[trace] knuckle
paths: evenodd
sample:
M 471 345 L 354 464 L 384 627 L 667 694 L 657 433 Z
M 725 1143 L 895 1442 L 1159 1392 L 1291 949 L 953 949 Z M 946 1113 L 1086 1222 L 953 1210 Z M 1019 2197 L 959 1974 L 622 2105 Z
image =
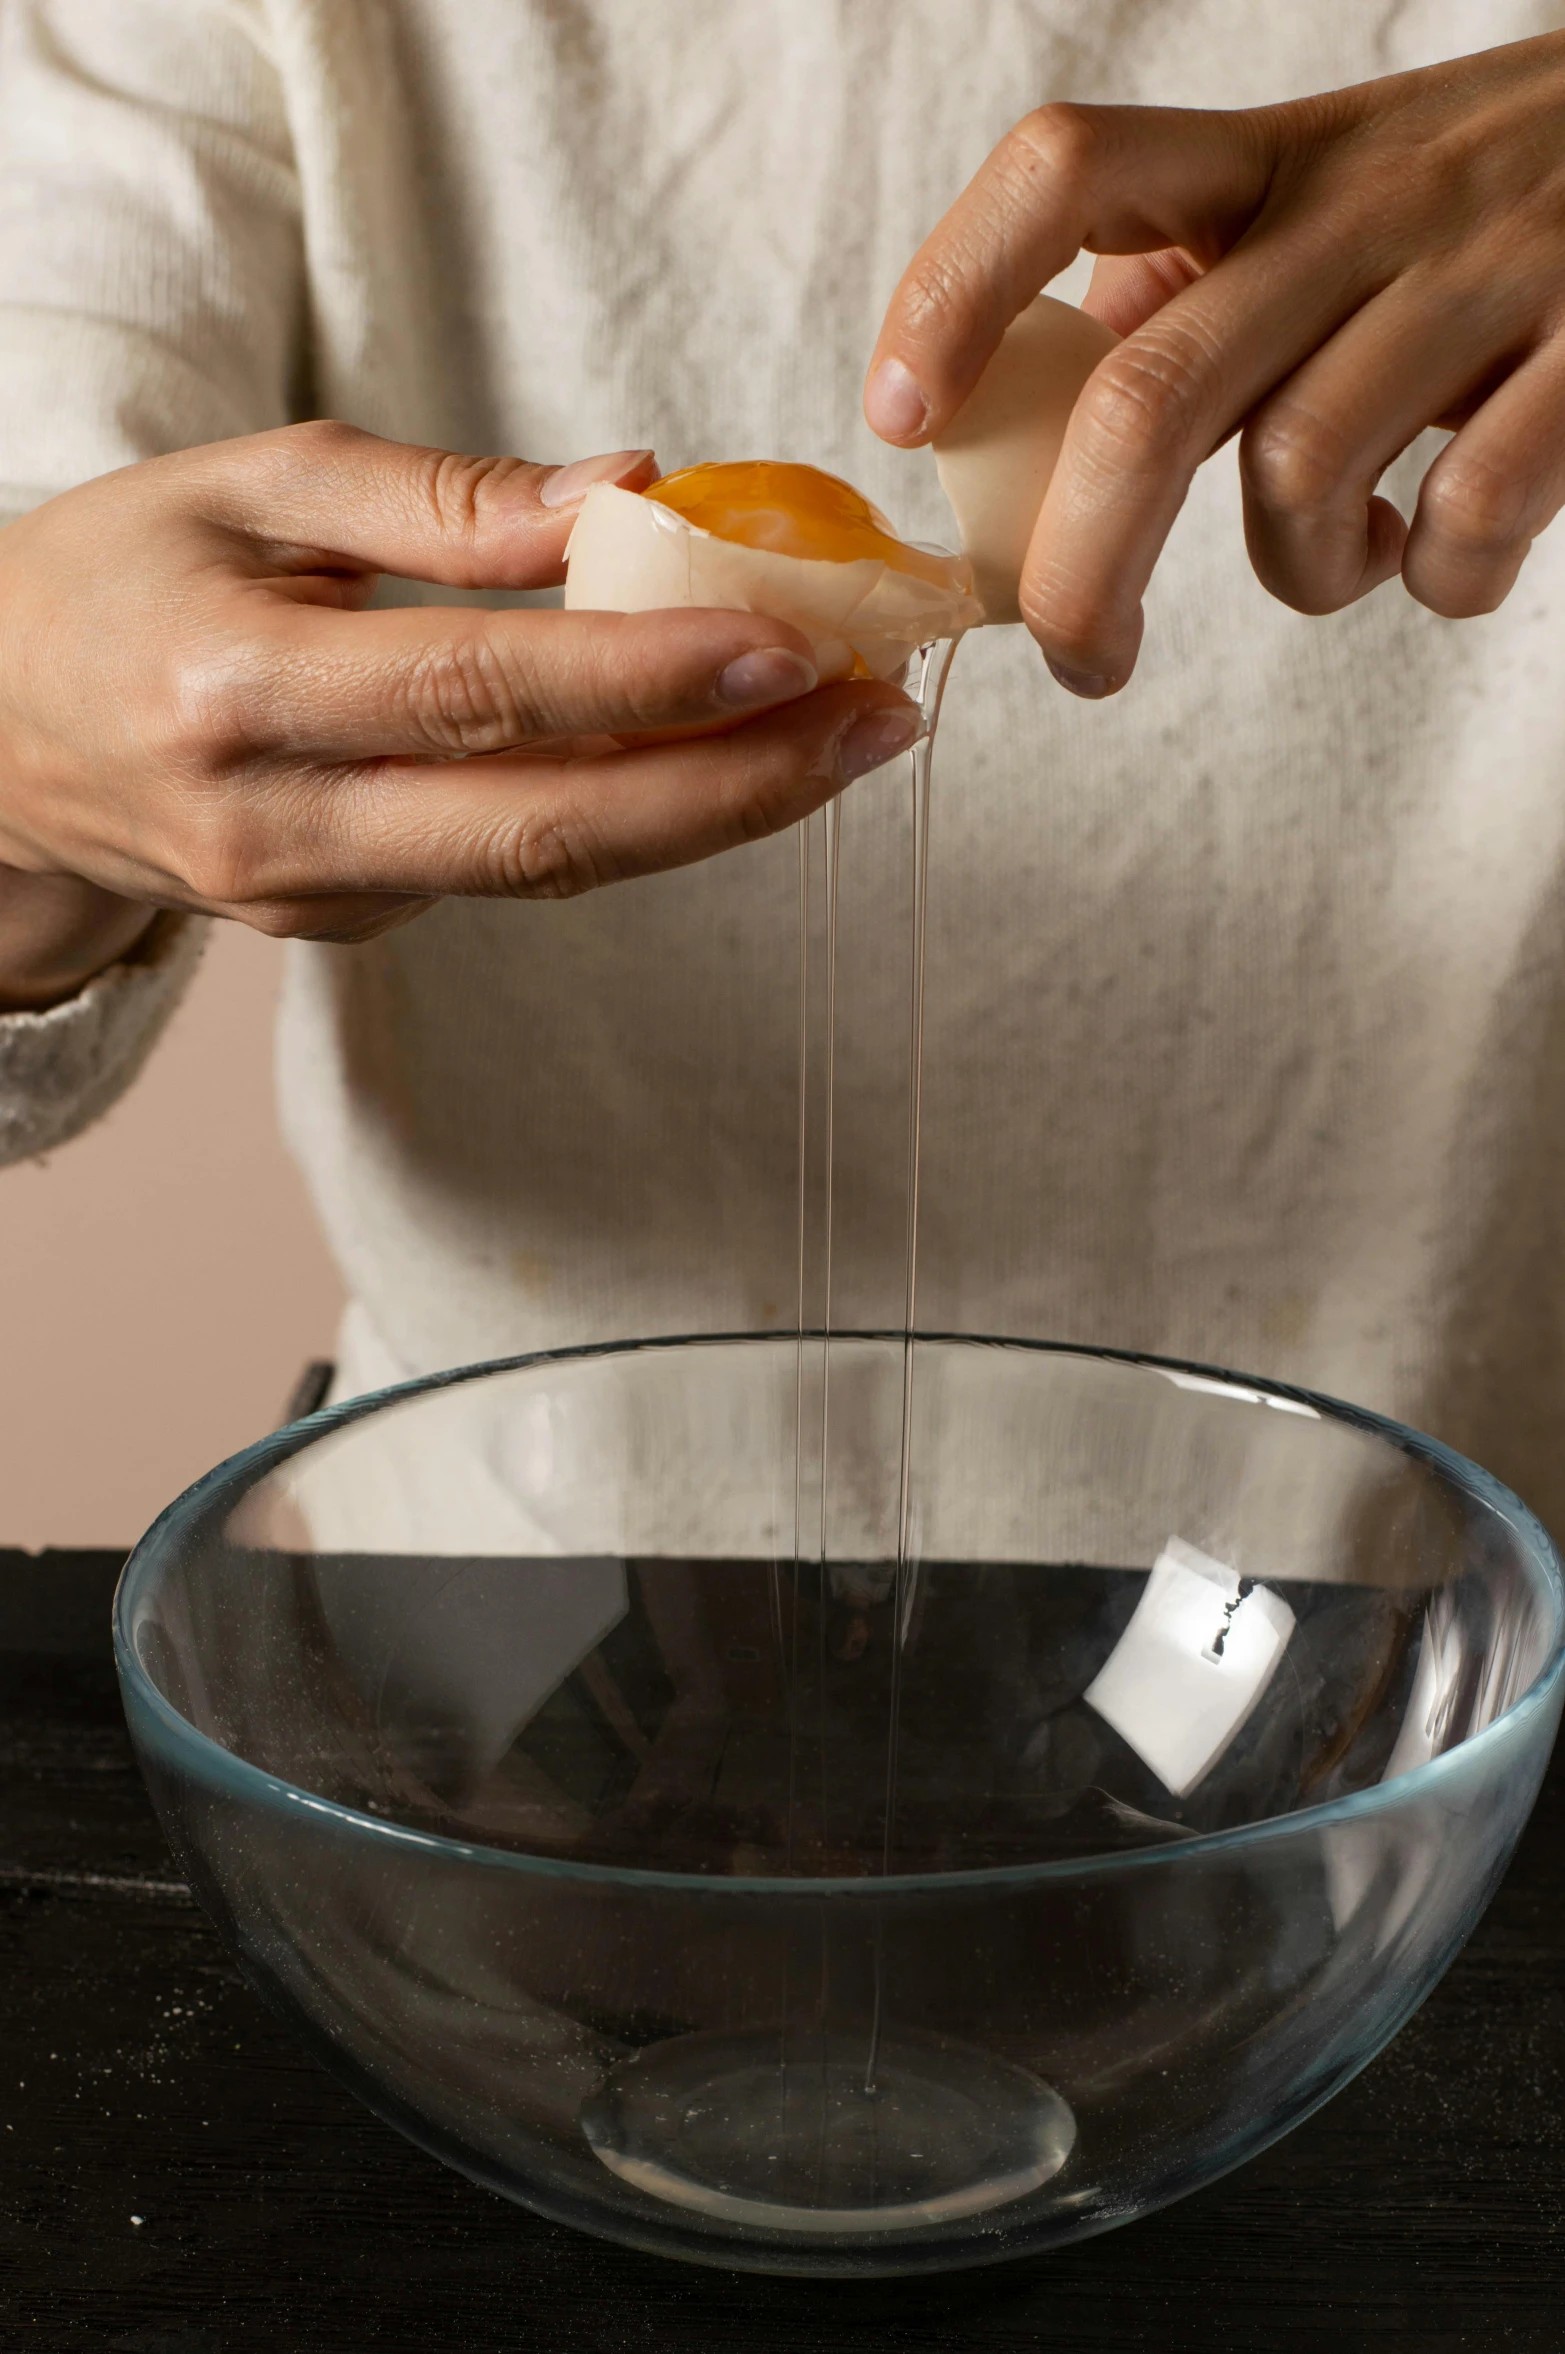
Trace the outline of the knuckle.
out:
M 568 808 L 528 815 L 494 841 L 490 850 L 484 895 L 526 899 L 558 900 L 576 897 L 617 878 L 615 869 L 605 860 L 579 816 Z
M 159 749 L 180 775 L 213 778 L 223 776 L 244 765 L 260 747 L 253 650 L 243 646 L 208 646 L 181 650 L 166 664 L 157 695 Z
M 790 769 L 786 774 L 769 776 L 753 783 L 751 791 L 730 810 L 729 847 L 740 847 L 770 839 L 796 821 L 800 814 L 799 793 L 805 777 L 798 769 Z M 838 780 L 831 780 L 834 791 Z M 811 793 L 812 803 L 819 797 Z
M 1034 110 L 1017 124 L 1000 146 L 1002 172 L 1029 185 L 1041 177 L 1054 181 L 1084 179 L 1102 156 L 1105 140 L 1104 118 L 1094 109 L 1067 101 L 1054 101 Z
M 1396 159 L 1402 168 L 1402 203 L 1411 194 L 1425 216 L 1451 225 L 1466 224 L 1485 209 L 1484 198 L 1494 174 L 1488 143 L 1471 120 L 1463 119 L 1428 132 L 1415 145 L 1403 144 Z
M 210 908 L 240 910 L 257 898 L 257 860 L 248 827 L 227 813 L 198 827 L 182 845 L 174 863 L 182 883 Z
M 275 438 L 276 446 L 310 467 L 335 464 L 357 451 L 362 444 L 373 438 L 360 428 L 336 419 L 319 418 L 306 420 L 278 429 Z
M 971 189 L 912 262 L 901 283 L 897 299 L 900 325 L 916 338 L 927 332 L 937 336 L 949 321 L 968 322 L 986 306 L 982 290 L 994 272 L 996 241 L 1003 243 L 1007 229 L 1026 224 L 1041 205 L 1057 202 L 1060 186 L 1087 179 L 1094 172 L 1111 133 L 1104 111 L 1060 100 L 1037 109 L 1014 126 L 996 146 Z M 995 319 L 996 332 L 1009 321 L 1006 313 Z
M 1443 541 L 1464 552 L 1482 556 L 1507 549 L 1525 532 L 1526 487 L 1514 476 L 1474 454 L 1452 455 L 1441 460 L 1426 480 L 1420 500 L 1423 521 Z
M 436 449 L 418 450 L 408 476 L 410 496 L 418 510 L 417 520 L 433 527 L 444 544 L 476 554 L 483 542 L 500 486 L 519 471 L 519 460 L 469 456 Z
M 305 904 L 312 864 L 307 843 L 307 812 L 314 789 L 302 776 L 220 793 L 187 789 L 177 803 L 166 860 L 190 892 L 208 907 L 250 922 L 287 903 Z
M 1211 370 L 1207 350 L 1184 331 L 1171 332 L 1166 326 L 1157 334 L 1145 332 L 1127 341 L 1103 361 L 1082 392 L 1077 413 L 1088 456 L 1132 471 L 1152 470 L 1186 452 L 1201 430 L 1208 398 Z
M 511 658 L 487 627 L 480 625 L 424 650 L 405 681 L 406 715 L 438 752 L 466 757 L 509 748 L 540 732 L 536 711 Z
M 1287 401 L 1275 403 L 1251 424 L 1241 441 L 1240 462 L 1245 487 L 1265 506 L 1303 512 L 1315 511 L 1332 504 L 1343 488 L 1348 453 L 1342 433 L 1326 419 L 1296 402 Z

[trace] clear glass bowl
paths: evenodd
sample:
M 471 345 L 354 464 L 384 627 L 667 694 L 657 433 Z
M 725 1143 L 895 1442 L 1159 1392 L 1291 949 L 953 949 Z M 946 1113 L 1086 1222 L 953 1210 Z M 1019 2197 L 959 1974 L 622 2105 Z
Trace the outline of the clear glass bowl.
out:
M 832 1341 L 829 1412 L 819 1344 L 750 1337 L 571 1352 L 440 1377 L 312 1416 L 216 1470 L 165 1513 L 133 1556 L 117 1599 L 116 1645 L 130 1725 L 165 1830 L 191 1882 L 258 1988 L 369 2106 L 454 2167 L 564 2222 L 667 2254 L 784 2273 L 903 2273 L 994 2261 L 1109 2227 L 1187 2192 L 1247 2158 L 1327 2099 L 1388 2040 L 1442 1974 L 1491 1895 L 1533 1801 L 1561 1708 L 1564 1599 L 1557 1555 L 1537 1521 L 1487 1475 L 1429 1440 L 1322 1398 L 1149 1360 L 998 1341 L 849 1335 Z M 900 1490 L 904 1385 L 910 1374 L 910 1489 Z

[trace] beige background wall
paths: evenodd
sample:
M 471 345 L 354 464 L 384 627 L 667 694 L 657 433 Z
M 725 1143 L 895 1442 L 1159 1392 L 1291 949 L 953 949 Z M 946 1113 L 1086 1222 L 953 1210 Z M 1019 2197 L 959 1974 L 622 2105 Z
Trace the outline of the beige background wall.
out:
M 192 988 L 134 1089 L 97 1127 L 40 1163 L 0 1170 L 0 1545 L 128 1546 L 168 1500 L 205 1469 L 276 1423 L 304 1361 L 330 1353 L 342 1292 L 275 1124 L 270 1033 L 282 948 L 234 925 L 218 925 Z

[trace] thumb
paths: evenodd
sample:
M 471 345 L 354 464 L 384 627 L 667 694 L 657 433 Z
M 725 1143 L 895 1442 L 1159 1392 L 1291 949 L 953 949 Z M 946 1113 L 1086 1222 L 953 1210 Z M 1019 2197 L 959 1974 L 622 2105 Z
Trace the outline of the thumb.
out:
M 866 420 L 886 440 L 912 447 L 941 431 L 972 389 L 1012 320 L 1084 248 L 1107 254 L 1148 254 L 1182 246 L 1201 268 L 1227 249 L 1264 203 L 1282 133 L 1280 109 L 1249 113 L 1054 104 L 1024 119 L 996 149 L 914 258 L 893 297 L 871 363 L 865 397 Z
M 299 569 L 301 554 L 453 587 L 529 589 L 552 585 L 563 578 L 565 548 L 586 490 L 602 481 L 638 490 L 658 476 L 651 450 L 627 450 L 549 467 L 510 457 L 474 457 L 393 442 L 336 422 L 314 422 L 254 436 L 244 444 L 213 445 L 206 498 L 197 472 L 196 494 L 211 520 L 286 553 L 288 570 Z

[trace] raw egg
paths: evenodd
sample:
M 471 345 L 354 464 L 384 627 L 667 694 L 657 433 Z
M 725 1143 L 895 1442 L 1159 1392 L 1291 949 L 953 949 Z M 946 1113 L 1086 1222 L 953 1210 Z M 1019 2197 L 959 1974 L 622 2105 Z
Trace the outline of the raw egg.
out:
M 903 542 L 883 515 L 847 482 L 807 465 L 760 460 L 692 466 L 637 492 L 601 483 L 588 491 L 568 545 L 566 607 L 627 612 L 676 607 L 707 607 L 760 613 L 796 626 L 811 642 L 821 677 L 896 676 L 923 643 L 961 634 L 982 618 L 966 559 Z
M 973 391 L 933 445 L 941 482 L 958 524 L 961 546 L 972 564 L 975 588 L 988 623 L 1019 622 L 1018 588 L 1030 540 L 1079 393 L 1100 362 L 1121 340 L 1112 330 L 1071 305 L 1040 295 L 1013 322 Z

